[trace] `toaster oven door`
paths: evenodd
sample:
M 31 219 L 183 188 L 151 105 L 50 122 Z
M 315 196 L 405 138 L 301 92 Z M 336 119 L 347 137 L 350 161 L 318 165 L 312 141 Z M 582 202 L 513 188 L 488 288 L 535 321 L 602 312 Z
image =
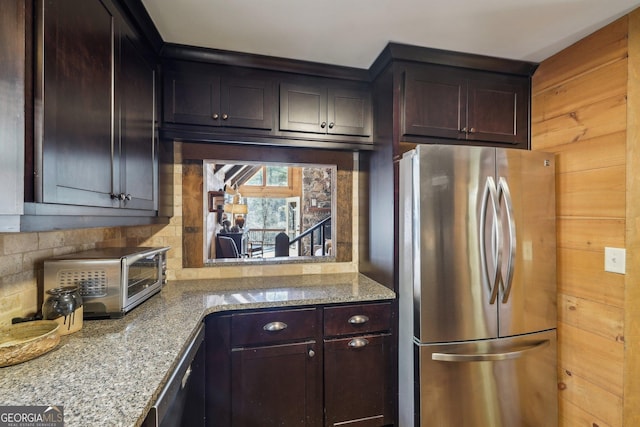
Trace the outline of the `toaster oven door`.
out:
M 150 250 L 146 252 L 128 256 L 123 259 L 122 278 L 122 283 L 126 285 L 124 305 L 124 312 L 128 311 L 135 307 L 154 294 L 160 291 L 162 284 L 162 272 L 163 258 L 167 248 Z

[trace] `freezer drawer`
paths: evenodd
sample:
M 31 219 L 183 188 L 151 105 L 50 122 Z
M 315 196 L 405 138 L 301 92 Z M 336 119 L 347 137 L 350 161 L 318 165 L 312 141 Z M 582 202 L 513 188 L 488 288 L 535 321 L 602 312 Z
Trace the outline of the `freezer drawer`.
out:
M 419 394 L 416 398 L 416 426 L 514 427 L 523 426 L 557 426 L 556 331 L 543 332 L 516 337 L 454 344 L 416 345 L 414 349 L 419 368 L 415 375 L 419 385 Z

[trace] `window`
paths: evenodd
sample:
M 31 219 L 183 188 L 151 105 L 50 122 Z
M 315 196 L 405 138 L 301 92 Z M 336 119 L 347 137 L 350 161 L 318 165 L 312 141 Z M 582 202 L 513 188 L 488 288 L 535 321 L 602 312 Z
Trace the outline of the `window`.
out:
M 283 166 L 263 166 L 243 185 L 248 186 L 255 186 L 278 187 L 290 187 L 289 178 L 289 167 Z

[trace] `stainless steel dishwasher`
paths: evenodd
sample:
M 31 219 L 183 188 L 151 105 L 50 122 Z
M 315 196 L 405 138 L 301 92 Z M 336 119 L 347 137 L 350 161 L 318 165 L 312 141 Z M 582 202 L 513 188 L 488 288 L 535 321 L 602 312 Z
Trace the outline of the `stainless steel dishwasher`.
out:
M 205 397 L 204 368 L 204 327 L 202 323 L 193 338 L 157 399 L 155 403 L 149 411 L 142 426 L 147 427 L 177 427 L 181 426 L 188 427 L 204 426 Z

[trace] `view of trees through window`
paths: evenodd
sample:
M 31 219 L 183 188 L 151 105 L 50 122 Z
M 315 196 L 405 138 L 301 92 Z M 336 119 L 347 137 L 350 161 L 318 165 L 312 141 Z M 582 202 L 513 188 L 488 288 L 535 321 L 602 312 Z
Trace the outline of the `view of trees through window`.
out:
M 255 228 L 278 229 L 276 228 L 286 229 L 286 199 L 282 198 L 260 198 L 246 197 L 248 211 L 251 213 L 247 217 L 246 227 L 250 228 Z
M 259 198 L 253 197 L 247 197 L 246 202 L 249 210 L 252 214 L 247 217 L 247 226 L 250 228 L 265 228 L 267 229 L 286 228 L 286 199 L 282 198 L 263 197 Z M 251 178 L 246 181 L 245 186 L 284 187 L 289 186 L 289 167 L 285 166 L 268 165 L 260 168 Z

